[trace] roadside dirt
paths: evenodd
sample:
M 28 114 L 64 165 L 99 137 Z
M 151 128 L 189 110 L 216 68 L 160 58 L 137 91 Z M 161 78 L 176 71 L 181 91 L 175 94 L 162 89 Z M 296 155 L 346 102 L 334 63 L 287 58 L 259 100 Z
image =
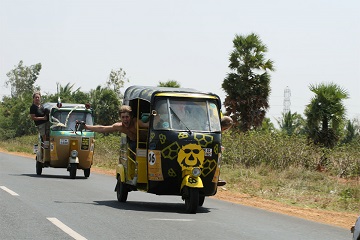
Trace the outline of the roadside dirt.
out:
M 358 215 L 350 213 L 336 212 L 321 210 L 317 209 L 303 208 L 288 205 L 274 201 L 249 196 L 241 193 L 237 193 L 231 192 L 226 190 L 226 185 L 223 187 L 219 187 L 216 195 L 211 198 L 213 198 L 222 200 L 234 203 L 258 208 L 273 212 L 284 214 L 301 218 L 313 221 L 327 224 L 349 229 L 354 225 Z M 106 170 L 95 167 L 92 167 L 92 172 L 101 173 L 99 174 L 115 175 L 115 170 Z M 0 151 L 15 155 L 27 157 L 34 157 L 34 155 L 30 154 L 9 152 L 1 148 Z

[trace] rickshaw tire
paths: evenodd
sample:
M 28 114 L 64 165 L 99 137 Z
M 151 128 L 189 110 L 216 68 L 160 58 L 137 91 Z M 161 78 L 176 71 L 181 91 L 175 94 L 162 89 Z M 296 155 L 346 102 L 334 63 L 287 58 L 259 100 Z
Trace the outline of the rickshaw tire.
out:
M 87 178 L 90 176 L 90 168 L 86 168 L 88 169 L 84 169 L 84 177 Z
M 70 173 L 70 177 L 71 179 L 75 179 L 76 177 L 77 165 L 76 163 L 72 163 L 71 162 L 69 171 Z
M 37 175 L 41 175 L 42 173 L 43 163 L 42 163 L 38 161 L 36 161 L 36 173 Z
M 121 182 L 121 178 L 119 175 L 118 180 L 116 186 L 117 199 L 120 203 L 121 202 L 125 203 L 127 200 L 128 194 L 128 190 L 125 184 L 126 183 Z
M 200 201 L 199 198 L 199 189 L 195 188 L 189 188 L 188 191 L 189 195 L 185 198 L 185 204 L 186 212 L 188 213 L 195 214 Z
M 200 195 L 199 198 L 199 206 L 203 206 L 205 199 L 205 195 Z

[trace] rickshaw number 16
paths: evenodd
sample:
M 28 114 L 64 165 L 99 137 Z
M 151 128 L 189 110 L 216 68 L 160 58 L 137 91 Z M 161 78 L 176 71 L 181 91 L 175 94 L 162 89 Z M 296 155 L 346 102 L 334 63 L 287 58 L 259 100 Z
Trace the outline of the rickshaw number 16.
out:
M 150 165 L 154 165 L 156 161 L 156 155 L 152 150 L 150 153 L 149 151 L 148 157 L 148 161 Z

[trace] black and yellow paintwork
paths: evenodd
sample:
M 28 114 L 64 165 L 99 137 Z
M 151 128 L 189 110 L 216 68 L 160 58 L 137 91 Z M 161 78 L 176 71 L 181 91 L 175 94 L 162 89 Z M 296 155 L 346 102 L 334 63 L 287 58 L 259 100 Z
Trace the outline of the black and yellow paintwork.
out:
M 135 117 L 141 118 L 142 115 L 149 116 L 149 129 L 138 129 L 138 140 L 136 144 L 136 152 L 131 150 L 128 146 L 126 135 L 122 135 L 119 163 L 116 169 L 116 177 L 118 181 L 115 189 L 118 193 L 118 200 L 123 202 L 126 201 L 127 192 L 134 190 L 139 190 L 159 195 L 178 195 L 184 198 L 184 187 L 197 188 L 201 199 L 207 196 L 211 196 L 216 194 L 220 171 L 221 153 L 221 137 L 220 126 L 221 104 L 219 97 L 211 93 L 205 93 L 192 89 L 137 86 L 132 86 L 125 91 L 123 104 L 132 106 Z M 171 124 L 164 124 L 164 126 L 170 126 L 166 129 L 157 129 L 153 128 L 156 115 L 156 103 L 160 101 L 159 99 L 169 102 L 173 101 L 186 101 L 190 103 L 197 102 L 206 104 L 210 102 L 216 112 L 216 128 L 207 128 L 200 131 L 191 129 L 187 127 L 183 129 L 174 129 Z M 201 168 L 201 176 L 195 177 L 190 174 L 193 168 Z M 123 193 L 125 190 L 125 196 L 119 196 Z M 169 113 L 174 110 L 169 108 Z

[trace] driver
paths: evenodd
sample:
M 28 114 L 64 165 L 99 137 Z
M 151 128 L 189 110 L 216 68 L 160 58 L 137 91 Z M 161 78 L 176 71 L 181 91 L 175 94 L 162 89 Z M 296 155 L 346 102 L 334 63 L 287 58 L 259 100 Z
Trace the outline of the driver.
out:
M 112 125 L 105 126 L 101 125 L 84 125 L 85 130 L 89 130 L 95 132 L 105 133 L 120 132 L 126 134 L 129 139 L 129 144 L 131 149 L 134 150 L 136 147 L 137 129 L 136 129 L 138 125 L 141 128 L 146 128 L 150 127 L 148 122 L 145 123 L 140 120 L 137 119 L 132 117 L 132 111 L 131 107 L 126 105 L 122 105 L 119 110 L 119 114 L 121 122 L 117 122 Z

